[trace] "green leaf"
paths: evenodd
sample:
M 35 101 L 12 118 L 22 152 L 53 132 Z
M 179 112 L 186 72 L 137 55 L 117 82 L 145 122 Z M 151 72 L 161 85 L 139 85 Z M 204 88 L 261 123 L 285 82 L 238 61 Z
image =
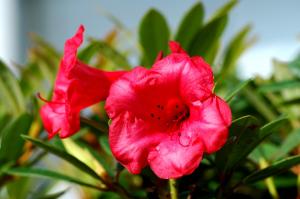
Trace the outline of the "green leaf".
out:
M 131 67 L 129 63 L 125 57 L 119 52 L 111 46 L 110 45 L 103 41 L 98 41 L 94 40 L 78 54 L 78 58 L 85 63 L 90 63 L 91 59 L 96 55 L 100 53 L 115 64 L 117 67 L 127 69 L 131 69 Z
M 0 98 L 2 98 L 1 102 L 2 101 L 8 106 L 6 110 L 15 114 L 18 114 L 24 111 L 25 107 L 25 104 L 24 97 L 20 88 L 19 82 L 17 79 L 5 64 L 1 61 L 0 62 Z
M 92 169 L 84 163 L 79 160 L 73 156 L 66 152 L 51 145 L 45 143 L 41 141 L 28 136 L 22 135 L 23 138 L 33 143 L 37 146 L 42 148 L 45 150 L 58 156 L 84 172 L 88 174 L 92 177 L 103 182 L 102 178 Z
M 266 100 L 249 85 L 243 88 L 243 94 L 249 103 L 263 116 L 268 120 L 271 121 L 275 119 L 276 119 L 277 115 L 271 108 Z
M 276 92 L 281 91 L 285 89 L 300 88 L 300 81 L 298 80 L 284 80 L 286 81 L 274 82 L 268 84 L 262 85 L 261 84 L 258 90 L 259 92 L 263 93 L 272 92 Z
M 244 81 L 240 83 L 231 91 L 224 97 L 226 98 L 224 98 L 227 103 L 230 103 L 231 101 L 234 97 L 237 94 L 247 85 L 253 80 L 250 79 L 246 81 Z
M 296 147 L 299 146 L 300 142 L 300 129 L 295 129 L 295 130 L 288 134 L 288 135 L 281 144 L 279 148 L 274 154 L 276 154 L 275 157 L 275 159 L 279 159 L 283 157 L 289 153 L 292 150 Z
M 300 53 L 294 60 L 289 63 L 288 62 L 288 67 L 293 74 L 299 78 L 300 78 Z
M 212 16 L 210 20 L 211 21 L 215 20 L 215 19 L 223 16 L 228 14 L 237 3 L 239 1 L 235 0 L 229 0 L 231 1 L 227 1 L 229 2 L 225 4 L 216 11 Z
M 100 136 L 99 141 L 102 148 L 105 152 L 106 154 L 112 156 L 112 153 L 110 148 L 109 141 L 107 136 Z
M 4 114 L 0 114 L 0 139 L 4 128 L 8 125 L 9 121 L 12 119 L 11 116 L 5 113 Z
M 100 176 L 106 175 L 106 172 L 101 163 L 100 164 L 97 160 L 89 150 L 85 147 L 83 147 L 78 144 L 70 138 L 66 138 L 68 139 L 63 139 L 62 141 L 67 152 L 79 160 L 84 163 L 91 168 Z
M 282 116 L 281 116 L 274 120 L 266 124 L 262 127 L 260 129 L 260 135 L 262 138 L 267 136 L 269 135 L 280 128 L 281 127 L 283 127 L 283 124 L 286 123 L 288 118 L 284 115 Z
M 255 172 L 246 177 L 243 181 L 243 183 L 247 184 L 256 182 L 264 179 L 278 174 L 289 169 L 294 166 L 300 163 L 300 155 L 295 156 L 289 157 L 277 162 L 270 166 L 264 169 Z
M 279 104 L 282 105 L 288 106 L 295 105 L 299 105 L 300 103 L 300 98 L 295 98 L 297 99 L 287 100 L 286 100 Z
M 114 159 L 113 159 L 112 154 L 110 154 L 109 159 L 106 157 L 104 157 L 104 155 L 99 153 L 99 151 L 97 151 L 91 147 L 91 146 L 87 144 L 83 144 L 84 146 L 91 154 L 103 167 L 108 174 L 109 176 L 114 177 L 115 175 L 115 164 Z M 112 159 L 112 164 L 109 163 L 109 160 L 111 160 Z
M 250 46 L 247 42 L 246 40 L 249 33 L 251 29 L 251 26 L 249 25 L 247 26 L 246 26 L 236 35 L 233 38 L 230 42 L 228 46 L 226 47 L 225 52 L 224 58 L 220 74 L 221 77 L 223 78 L 227 75 L 234 72 L 236 64 L 237 61 L 241 54 Z
M 50 59 L 55 59 L 55 61 L 59 61 L 60 57 L 60 55 L 52 45 L 44 40 L 42 37 L 34 33 L 32 33 L 31 32 L 30 37 L 35 44 L 35 48 L 40 49 L 38 50 L 43 52 L 43 54 L 49 55 L 47 56 L 52 58 Z
M 238 166 L 263 140 L 274 132 L 278 127 L 282 126 L 283 122 L 286 122 L 287 117 L 281 117 L 267 124 L 260 128 L 259 129 L 258 121 L 254 118 L 250 116 L 246 116 L 234 121 L 230 129 L 230 137 L 228 141 L 224 147 L 216 154 L 217 165 L 218 165 L 220 170 L 224 169 L 225 170 L 232 170 Z
M 191 42 L 194 37 L 200 29 L 202 27 L 204 16 L 204 10 L 203 5 L 200 1 L 199 3 L 195 4 L 185 15 L 181 22 L 175 37 L 175 40 L 179 42 L 184 49 L 187 49 Z
M 39 197 L 36 199 L 57 199 L 64 195 L 68 190 L 69 189 L 67 189 L 54 193 Z
M 26 113 L 21 115 L 8 124 L 5 129 L 2 130 L 2 134 L 3 134 L 0 147 L 0 162 L 16 161 L 22 153 L 23 148 L 24 144 L 24 140 L 19 136 L 22 134 L 27 134 L 31 126 L 32 120 L 33 122 L 33 117 Z
M 121 198 L 117 193 L 111 192 L 104 192 L 106 193 L 102 193 L 99 197 L 99 199 L 121 199 Z
M 49 178 L 53 179 L 66 181 L 70 182 L 83 186 L 96 189 L 99 189 L 99 187 L 95 186 L 95 185 L 84 182 L 79 179 L 68 176 L 64 174 L 49 170 L 36 168 L 32 168 L 21 167 L 17 168 L 12 168 L 5 171 L 8 174 L 20 176 L 29 177 L 38 177 Z
M 188 49 L 188 51 L 191 56 L 198 55 L 202 56 L 205 60 L 209 58 L 210 58 L 210 60 L 214 60 L 212 58 L 212 54 L 216 54 L 216 51 L 215 47 L 219 41 L 220 38 L 222 34 L 223 33 L 227 23 L 227 15 L 224 16 L 220 17 L 219 17 L 202 27 L 195 36 Z M 212 61 L 210 61 L 210 64 L 212 64 Z
M 250 153 L 249 158 L 250 159 L 258 164 L 261 164 L 262 159 L 264 159 L 268 162 L 272 162 L 272 158 L 278 149 L 278 147 L 276 145 L 269 142 L 266 142 L 258 146 Z
M 251 152 L 251 148 L 249 148 L 249 143 L 253 143 L 257 138 L 257 132 L 259 128 L 258 122 L 255 117 L 249 116 L 244 116 L 239 118 L 232 122 L 230 130 L 230 136 L 227 142 L 223 148 L 216 153 L 216 164 L 219 170 L 223 171 L 230 170 L 237 166 L 240 161 L 245 159 L 247 155 Z
M 154 63 L 156 57 L 160 51 L 163 51 L 166 55 L 168 51 L 168 43 L 170 36 L 169 29 L 166 21 L 163 15 L 156 10 L 155 9 L 151 9 L 146 13 L 141 22 L 139 29 L 139 40 L 141 45 L 143 49 L 143 54 L 144 62 L 145 66 L 149 67 L 150 66 Z

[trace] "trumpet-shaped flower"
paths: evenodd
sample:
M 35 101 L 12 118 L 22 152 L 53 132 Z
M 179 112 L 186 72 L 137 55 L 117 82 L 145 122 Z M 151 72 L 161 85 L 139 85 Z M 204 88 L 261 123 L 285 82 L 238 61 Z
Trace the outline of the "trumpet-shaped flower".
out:
M 175 42 L 170 42 L 171 54 L 164 58 L 160 56 L 151 69 L 146 69 L 142 67 L 136 67 L 132 71 L 125 74 L 112 84 L 110 90 L 106 103 L 106 110 L 112 121 L 109 131 L 109 138 L 112 151 L 117 160 L 122 164 L 131 172 L 135 174 L 139 173 L 143 167 L 150 165 L 151 169 L 161 178 L 177 178 L 184 175 L 191 174 L 198 166 L 202 158 L 203 153 L 212 153 L 218 150 L 225 144 L 228 134 L 228 128 L 231 123 L 231 112 L 229 106 L 221 99 L 212 92 L 214 84 L 212 71 L 209 65 L 200 57 L 189 57 L 187 53 Z
M 116 159 L 130 171 L 135 174 L 139 173 L 145 166 L 149 165 L 159 178 L 176 178 L 190 174 L 198 167 L 204 153 L 212 153 L 218 150 L 225 144 L 228 134 L 228 129 L 231 123 L 231 110 L 226 103 L 212 92 L 214 85 L 213 74 L 209 65 L 200 57 L 191 57 L 175 42 L 170 42 L 171 54 L 164 58 L 160 53 L 152 68 L 148 69 L 141 67 L 137 67 L 128 72 L 121 71 L 117 72 L 107 72 L 90 67 L 79 61 L 76 56 L 77 50 L 82 42 L 84 28 L 81 25 L 74 37 L 66 41 L 64 54 L 55 84 L 52 100 L 47 102 L 40 111 L 44 125 L 51 139 L 57 132 L 61 138 L 68 137 L 79 130 L 79 120 L 80 110 L 107 98 L 105 108 L 112 121 L 109 130 L 109 139 L 112 152 Z
M 85 108 L 102 100 L 105 100 L 108 95 L 110 86 L 115 80 L 125 73 L 124 71 L 114 72 L 105 72 L 89 66 L 79 61 L 76 56 L 77 50 L 82 43 L 83 37 L 84 27 L 80 26 L 76 34 L 65 43 L 64 55 L 61 61 L 59 70 L 55 84 L 52 99 L 51 101 L 46 101 L 47 103 L 42 107 L 40 111 L 44 126 L 47 131 L 50 139 L 51 138 L 58 133 L 61 138 L 64 138 L 70 136 L 79 130 L 80 126 L 80 111 Z

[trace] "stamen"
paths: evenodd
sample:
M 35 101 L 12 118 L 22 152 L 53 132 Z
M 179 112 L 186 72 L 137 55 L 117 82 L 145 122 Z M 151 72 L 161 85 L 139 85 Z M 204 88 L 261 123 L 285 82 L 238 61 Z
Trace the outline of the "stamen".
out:
M 41 100 L 46 103 L 55 104 L 65 104 L 62 102 L 58 102 L 50 101 L 42 97 L 40 93 L 38 91 L 37 96 L 40 100 Z

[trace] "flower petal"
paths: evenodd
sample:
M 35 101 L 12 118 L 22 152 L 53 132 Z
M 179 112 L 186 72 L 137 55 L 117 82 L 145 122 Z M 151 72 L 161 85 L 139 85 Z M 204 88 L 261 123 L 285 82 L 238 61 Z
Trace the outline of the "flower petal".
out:
M 187 145 L 182 145 L 179 140 L 178 136 L 174 137 L 176 138 L 170 139 L 164 139 L 155 149 L 151 151 L 148 157 L 148 161 L 151 168 L 158 177 L 165 179 L 178 178 L 184 175 L 189 175 L 198 167 L 203 155 L 203 149 L 202 140 L 196 139 L 192 142 Z
M 84 27 L 80 26 L 77 32 L 73 37 L 66 41 L 64 55 L 60 65 L 60 67 L 55 84 L 52 100 L 42 107 L 40 112 L 45 127 L 49 134 L 49 138 L 53 137 L 55 134 L 59 133 L 60 137 L 63 138 L 70 136 L 79 130 L 79 118 L 81 110 L 104 99 L 108 96 L 110 85 L 117 79 L 125 73 L 124 71 L 116 72 L 105 72 L 88 66 L 79 61 L 76 56 L 77 50 L 82 43 L 83 37 Z
M 170 41 L 169 43 L 169 47 L 172 53 L 180 53 L 187 54 L 180 45 L 180 44 L 174 41 Z
M 190 118 L 184 124 L 182 128 L 185 136 L 193 137 L 194 139 L 198 137 L 202 139 L 204 146 L 204 150 L 208 153 L 212 153 L 220 149 L 225 143 L 227 139 L 228 135 L 228 129 L 231 123 L 231 111 L 228 105 L 222 99 L 218 97 L 213 95 L 213 96 L 209 98 L 202 103 L 194 102 L 192 107 L 190 107 Z
M 170 47 L 173 53 L 166 57 L 156 62 L 153 66 L 151 70 L 159 72 L 163 77 L 164 81 L 173 82 L 178 86 L 182 96 L 183 100 L 187 103 L 198 99 L 203 100 L 210 96 L 214 85 L 213 72 L 209 65 L 200 57 L 189 57 L 177 42 L 170 42 Z
M 125 112 L 112 120 L 110 127 L 109 139 L 112 152 L 118 161 L 132 173 L 136 174 L 140 173 L 141 169 L 147 165 L 147 159 L 149 151 L 153 148 L 162 140 L 167 136 L 166 134 L 152 131 L 151 126 L 141 119 L 137 118 L 128 112 Z

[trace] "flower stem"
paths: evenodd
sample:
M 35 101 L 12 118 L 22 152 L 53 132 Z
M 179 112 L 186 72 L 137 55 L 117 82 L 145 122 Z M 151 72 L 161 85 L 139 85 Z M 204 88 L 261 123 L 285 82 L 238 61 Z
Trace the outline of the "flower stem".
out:
M 176 185 L 176 180 L 174 179 L 169 179 L 170 194 L 171 199 L 178 199 L 178 195 Z
M 273 199 L 279 199 L 279 196 L 275 186 L 274 181 L 272 177 L 268 177 L 270 178 L 265 179 L 265 182 L 270 194 L 271 195 Z M 263 169 L 267 167 L 268 167 L 268 163 L 265 159 L 261 157 L 259 161 L 259 165 L 261 169 Z
M 297 178 L 297 191 L 298 193 L 297 192 L 299 198 L 300 196 L 300 176 L 298 173 Z

